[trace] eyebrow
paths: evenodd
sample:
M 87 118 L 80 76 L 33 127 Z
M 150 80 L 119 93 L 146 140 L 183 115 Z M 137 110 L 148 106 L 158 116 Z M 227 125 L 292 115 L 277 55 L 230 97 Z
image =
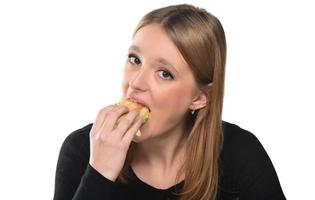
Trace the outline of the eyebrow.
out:
M 179 73 L 178 71 L 174 66 L 174 65 L 167 60 L 163 58 L 159 58 L 158 57 L 157 62 L 170 67 L 174 69 L 177 73 Z M 139 53 L 141 53 L 141 51 L 139 47 L 135 45 L 131 45 L 129 48 L 129 52 L 131 50 L 135 51 Z
M 163 58 L 158 58 L 158 60 L 157 61 L 162 64 L 168 66 L 172 68 L 177 72 L 175 73 L 180 73 L 178 71 L 170 62 Z
M 129 50 L 133 50 L 139 52 L 140 54 L 141 51 L 139 47 L 135 45 L 131 45 L 129 48 Z

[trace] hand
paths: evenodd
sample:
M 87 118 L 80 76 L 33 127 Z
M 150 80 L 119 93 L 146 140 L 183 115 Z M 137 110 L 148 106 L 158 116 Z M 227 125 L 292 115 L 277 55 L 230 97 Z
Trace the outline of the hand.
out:
M 139 110 L 133 110 L 124 116 L 122 120 L 117 121 L 119 117 L 128 112 L 128 108 L 125 106 L 109 106 L 104 108 L 99 112 L 91 130 L 90 135 L 90 157 L 89 164 L 96 170 L 105 177 L 110 180 L 115 181 L 123 167 L 130 144 L 133 138 L 141 125 L 141 120 L 139 114 Z

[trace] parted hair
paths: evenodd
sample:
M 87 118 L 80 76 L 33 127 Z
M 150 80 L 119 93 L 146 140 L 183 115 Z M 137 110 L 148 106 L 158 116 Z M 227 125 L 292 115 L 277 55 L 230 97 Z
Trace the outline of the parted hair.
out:
M 148 13 L 141 19 L 136 28 L 134 34 L 140 29 L 145 26 L 154 23 L 158 23 L 164 29 L 168 36 L 178 49 L 190 68 L 199 87 L 207 95 L 207 103 L 205 107 L 198 110 L 193 115 L 187 114 L 187 124 L 191 124 L 187 127 L 189 133 L 187 141 L 187 146 L 184 163 L 181 167 L 177 174 L 177 180 L 182 174 L 186 175 L 183 187 L 178 195 L 180 200 L 189 200 L 193 199 L 204 200 L 213 200 L 216 198 L 219 182 L 219 157 L 223 142 L 222 111 L 223 107 L 224 85 L 226 54 L 226 42 L 224 30 L 219 20 L 213 15 L 204 9 L 185 4 L 164 7 L 154 10 Z M 124 167 L 117 180 L 122 182 L 126 181 L 126 171 L 132 160 L 132 154 L 133 148 L 131 144 Z

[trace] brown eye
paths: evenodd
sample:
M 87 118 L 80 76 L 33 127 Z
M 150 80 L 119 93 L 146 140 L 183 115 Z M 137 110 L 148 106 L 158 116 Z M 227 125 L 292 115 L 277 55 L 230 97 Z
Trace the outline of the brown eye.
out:
M 130 54 L 129 53 L 128 58 L 129 62 L 132 64 L 136 65 L 140 65 L 141 63 L 141 61 L 136 55 Z
M 159 70 L 159 76 L 163 79 L 168 80 L 172 80 L 174 78 L 171 73 L 170 73 L 167 71 L 163 70 Z

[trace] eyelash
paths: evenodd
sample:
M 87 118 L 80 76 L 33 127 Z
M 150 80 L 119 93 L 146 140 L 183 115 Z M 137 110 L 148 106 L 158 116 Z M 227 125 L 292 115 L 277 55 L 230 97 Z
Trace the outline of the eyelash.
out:
M 161 69 L 160 68 L 159 73 L 160 77 L 163 77 L 160 75 L 161 71 L 162 73 L 165 72 L 166 73 L 168 77 L 171 77 L 169 78 L 162 78 L 165 80 L 173 80 L 174 78 L 174 77 L 171 73 L 166 70 Z
M 131 58 L 134 58 L 140 61 L 140 63 L 141 65 L 141 62 L 137 55 L 133 54 L 128 54 L 128 62 L 132 64 L 132 65 L 136 65 L 134 64 L 138 65 L 139 65 L 139 64 L 133 63 L 131 60 Z
M 128 55 L 128 62 L 133 65 L 141 65 L 141 64 L 141 60 L 139 59 L 137 55 L 131 53 L 129 54 Z M 166 72 L 167 74 L 170 78 L 163 78 L 161 75 L 160 77 L 165 80 L 173 80 L 174 78 L 174 77 L 168 70 L 164 69 L 157 70 L 159 71 L 159 75 L 161 71 L 162 72 Z M 139 64 L 138 64 L 133 61 L 131 61 L 131 58 L 135 58 L 134 59 L 139 61 L 136 62 L 140 62 Z

